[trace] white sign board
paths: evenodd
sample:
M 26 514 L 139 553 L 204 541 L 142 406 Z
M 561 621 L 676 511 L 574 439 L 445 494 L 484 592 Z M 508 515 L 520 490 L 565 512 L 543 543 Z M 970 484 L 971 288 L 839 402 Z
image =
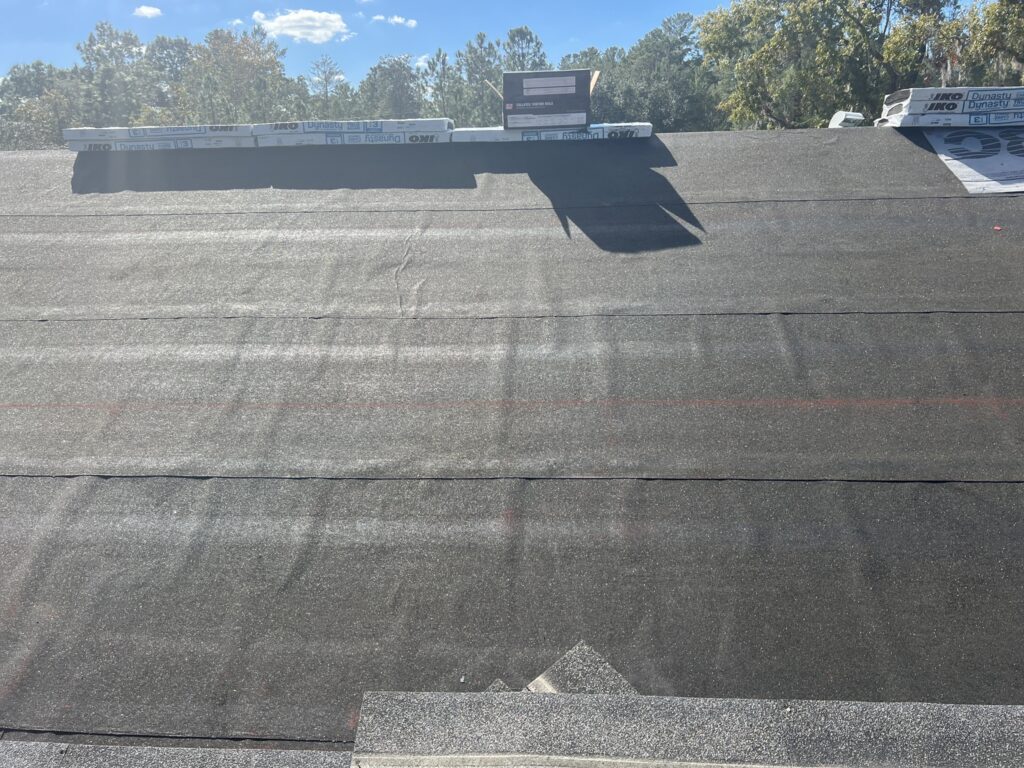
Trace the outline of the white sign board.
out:
M 970 193 L 977 194 L 1024 192 L 1024 127 L 997 129 L 987 128 L 925 129 L 925 134 L 939 156 Z

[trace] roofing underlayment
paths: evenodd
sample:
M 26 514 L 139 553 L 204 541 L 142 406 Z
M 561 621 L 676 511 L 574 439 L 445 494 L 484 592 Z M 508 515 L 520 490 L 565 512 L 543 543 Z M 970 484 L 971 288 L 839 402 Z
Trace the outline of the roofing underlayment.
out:
M 63 765 L 65 744 L 13 744 L 39 731 L 93 741 L 119 733 L 144 752 L 157 736 L 265 740 L 351 750 L 365 691 L 478 692 L 499 678 L 521 690 L 583 638 L 644 696 L 1024 705 L 1024 248 L 1024 209 L 1018 196 L 969 196 L 921 137 L 891 129 L 666 135 L 646 142 L 298 148 L 133 154 L 0 152 L 0 720 L 10 765 Z M 76 765 L 120 765 L 97 744 L 78 747 Z M 316 751 L 294 765 L 347 766 L 348 756 Z M 596 699 L 507 693 L 556 708 Z M 683 700 L 633 698 L 646 708 L 690 706 Z

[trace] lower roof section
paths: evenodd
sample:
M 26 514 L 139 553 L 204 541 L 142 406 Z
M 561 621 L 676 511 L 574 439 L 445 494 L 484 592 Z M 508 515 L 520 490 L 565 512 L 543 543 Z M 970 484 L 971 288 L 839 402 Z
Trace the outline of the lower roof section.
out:
M 1019 364 L 1024 335 L 1024 314 L 623 317 L 411 321 L 245 319 L 31 323 L 0 323 L 0 475 L 124 475 L 380 477 L 602 477 L 1024 481 L 1024 384 Z
M 3 740 L 0 744 L 0 765 L 9 768 L 350 768 L 351 753 L 307 750 L 188 748 L 172 747 L 91 745 L 70 743 Z
M 463 768 L 511 768 L 527 766 L 562 768 L 691 768 L 742 764 L 752 766 L 883 768 L 1017 768 L 1024 753 L 1024 708 L 904 703 L 890 704 L 824 701 L 772 701 L 647 697 L 603 695 L 368 693 L 352 763 L 355 768 Z
M 588 480 L 392 481 L 0 478 L 0 693 L 0 727 L 78 732 L 351 741 L 365 690 L 480 691 L 499 677 L 518 689 L 580 640 L 588 641 L 643 694 L 1008 704 L 1024 701 L 1023 572 L 1018 564 L 1024 543 L 1024 484 Z

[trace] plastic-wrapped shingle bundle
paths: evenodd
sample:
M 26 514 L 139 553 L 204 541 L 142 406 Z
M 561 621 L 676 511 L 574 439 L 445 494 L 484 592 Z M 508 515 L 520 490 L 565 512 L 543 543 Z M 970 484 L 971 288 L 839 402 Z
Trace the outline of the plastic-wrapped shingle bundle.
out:
M 359 121 L 295 121 L 254 125 L 254 133 L 259 147 L 321 145 L 354 145 L 425 144 L 448 143 L 455 123 L 449 118 L 428 118 L 424 119 Z
M 514 142 L 537 141 L 582 141 L 651 138 L 653 131 L 652 123 L 624 123 L 622 124 L 595 124 L 585 127 L 565 129 L 504 129 L 500 127 L 492 128 L 473 128 L 455 129 L 451 139 L 453 143 L 474 142 Z
M 1024 125 L 1024 87 L 1004 87 L 1000 88 L 917 88 L 900 90 L 884 98 L 882 116 L 874 122 L 877 127 L 964 127 L 975 126 L 992 127 Z
M 236 125 L 156 126 L 98 128 L 84 127 L 64 129 L 63 136 L 68 148 L 73 151 L 137 151 L 197 149 L 250 148 L 257 146 L 252 133 L 253 126 L 248 124 Z

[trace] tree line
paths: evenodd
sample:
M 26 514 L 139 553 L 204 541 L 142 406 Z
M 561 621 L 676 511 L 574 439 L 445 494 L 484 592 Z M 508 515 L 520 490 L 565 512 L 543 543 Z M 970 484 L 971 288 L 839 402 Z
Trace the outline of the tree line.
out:
M 451 117 L 461 126 L 498 125 L 501 121 L 501 103 L 490 84 L 500 85 L 502 71 L 592 67 L 603 72 L 592 105 L 596 122 L 649 121 L 659 132 L 823 126 L 834 111 L 845 108 L 877 117 L 884 94 L 906 87 L 973 85 L 1018 85 L 1024 83 L 1024 1 L 994 0 L 965 5 L 956 0 L 734 0 L 729 6 L 698 17 L 677 13 L 629 47 L 590 48 L 550 61 L 540 38 L 526 26 L 513 29 L 500 39 L 480 33 L 454 53 L 441 50 L 414 62 L 409 56 L 383 56 L 356 86 L 347 81 L 339 64 L 326 55 L 316 60 L 308 74 L 290 78 L 284 70 L 285 50 L 259 26 L 243 31 L 216 28 L 199 43 L 159 35 L 145 44 L 133 33 L 102 22 L 77 47 L 81 62 L 63 69 L 41 61 L 13 66 L 0 83 L 0 149 L 59 146 L 61 128 L 72 126 L 211 124 L 316 119 Z

